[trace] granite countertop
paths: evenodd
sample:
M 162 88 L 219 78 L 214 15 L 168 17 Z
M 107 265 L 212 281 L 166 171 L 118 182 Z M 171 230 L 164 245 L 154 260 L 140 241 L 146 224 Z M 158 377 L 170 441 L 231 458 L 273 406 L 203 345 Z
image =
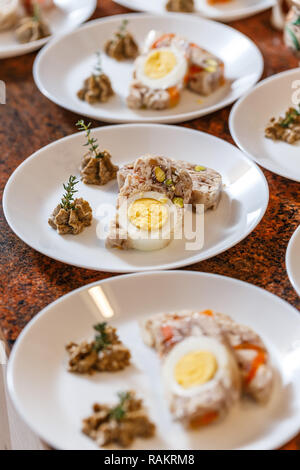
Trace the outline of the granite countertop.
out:
M 290 237 L 300 223 L 300 184 L 263 170 L 269 184 L 270 200 L 266 214 L 257 228 L 244 240 L 232 248 L 216 257 L 188 267 L 186 269 L 220 274 L 243 280 L 261 287 L 279 296 L 300 310 L 300 300 L 288 279 L 285 267 L 285 253 Z M 0 327 L 11 346 L 24 326 L 44 307 L 61 296 L 77 288 L 94 281 L 111 277 L 112 274 L 87 270 L 65 265 L 36 252 L 26 245 L 14 235 L 6 223 L 1 206 L 0 223 L 1 270 L 0 277 Z M 35 151 L 47 144 L 74 132 L 74 124 L 80 117 L 60 108 L 46 98 L 37 90 L 32 77 L 32 68 L 36 53 L 32 53 L 27 55 L 0 61 L 0 77 L 7 85 L 7 105 L 0 105 L 0 140 L 1 144 L 0 165 L 0 175 L 1 197 L 7 179 L 19 164 Z M 282 34 L 273 30 L 270 25 L 270 10 L 250 18 L 229 23 L 235 28 L 246 35 L 255 42 L 262 52 L 265 62 L 264 77 L 298 66 L 298 61 L 282 42 Z M 180 125 L 210 133 L 227 141 L 233 143 L 228 127 L 228 118 L 231 107 L 226 108 L 212 114 Z M 108 0 L 101 0 L 93 18 L 128 12 L 128 10 Z M 284 448 L 288 449 L 300 449 L 300 435 Z M 96 121 L 92 121 L 93 126 L 105 125 Z

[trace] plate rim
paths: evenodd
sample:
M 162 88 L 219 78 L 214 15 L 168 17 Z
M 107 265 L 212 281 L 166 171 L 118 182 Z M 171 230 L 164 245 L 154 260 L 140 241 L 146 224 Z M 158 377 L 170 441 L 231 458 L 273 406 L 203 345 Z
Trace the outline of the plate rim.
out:
M 68 33 L 61 32 L 29 43 L 10 46 L 7 50 L 0 52 L 0 60 L 3 59 L 17 57 L 33 52 L 39 49 L 47 43 L 52 41 L 55 39 Z M 96 9 L 97 5 L 97 0 L 90 0 L 90 7 L 84 16 L 85 19 L 81 20 L 77 25 L 73 27 L 70 31 L 71 32 L 79 27 L 89 19 L 94 13 Z
M 76 34 L 86 29 L 93 28 L 95 24 L 107 23 L 117 21 L 115 20 L 142 18 L 167 18 L 171 16 L 175 18 L 183 18 L 184 14 L 172 13 L 162 14 L 140 13 L 129 13 L 103 17 L 89 21 L 70 32 L 52 39 L 44 48 L 39 51 L 34 61 L 32 70 L 34 82 L 38 89 L 45 97 L 58 106 L 71 112 L 78 114 L 78 108 L 62 104 L 61 100 L 56 97 L 46 89 L 39 77 L 39 68 L 44 56 L 49 50 L 66 37 Z M 195 119 L 212 113 L 228 106 L 240 98 L 241 94 L 237 98 L 231 97 L 224 98 L 223 102 L 218 102 L 210 106 L 198 110 L 165 116 L 156 116 L 142 119 L 138 117 L 120 119 L 95 115 L 92 108 L 90 112 L 79 112 L 83 116 L 88 117 L 100 122 L 105 122 L 118 124 L 141 123 L 179 123 Z M 260 65 L 257 69 L 255 82 L 250 86 L 253 87 L 259 81 L 262 75 L 264 67 L 264 61 L 262 53 L 258 47 L 248 36 L 229 26 L 220 22 L 197 16 L 188 16 L 188 21 L 212 23 L 230 31 L 245 39 L 251 46 L 256 54 Z
M 288 244 L 285 257 L 286 269 L 288 276 L 290 282 L 299 297 L 300 297 L 300 285 L 297 285 L 297 284 L 292 274 L 291 262 L 292 250 L 296 239 L 297 239 L 298 236 L 300 241 L 300 224 L 293 233 L 288 243 Z
M 47 314 L 52 307 L 71 296 L 95 286 L 113 282 L 118 282 L 120 278 L 125 279 L 133 277 L 164 276 L 197 276 L 201 278 L 223 279 L 223 281 L 238 285 L 242 285 L 247 286 L 255 292 L 259 291 L 264 295 L 284 306 L 290 311 L 290 315 L 292 315 L 300 321 L 298 310 L 284 299 L 263 288 L 239 279 L 223 275 L 213 273 L 188 270 L 181 271 L 177 270 L 173 271 L 157 270 L 149 272 L 150 271 L 119 275 L 96 281 L 85 285 L 71 291 L 61 296 L 57 299 L 49 304 L 41 310 L 28 322 L 19 335 L 13 347 L 8 360 L 7 367 L 7 385 L 10 397 L 17 411 L 27 425 L 42 439 L 55 449 L 60 450 L 64 449 L 60 446 L 54 445 L 54 441 L 46 438 L 45 434 L 38 431 L 37 426 L 33 426 L 26 417 L 14 388 L 14 378 L 13 369 L 15 357 L 27 333 L 36 322 L 42 317 Z M 276 442 L 265 450 L 273 450 L 283 446 L 299 433 L 300 427 L 300 421 L 298 427 L 288 433 L 284 439 L 277 439 Z M 106 450 L 101 448 L 99 450 Z
M 275 172 L 274 169 L 270 169 L 269 165 L 263 165 L 254 155 L 249 152 L 241 142 L 235 130 L 234 121 L 239 110 L 239 108 L 243 103 L 253 92 L 271 82 L 275 80 L 280 80 L 282 76 L 293 75 L 297 70 L 300 76 L 300 67 L 296 67 L 291 69 L 283 71 L 265 78 L 257 83 L 246 93 L 235 102 L 230 112 L 228 121 L 229 129 L 231 135 L 234 141 L 238 148 L 248 156 L 254 162 L 272 173 L 280 176 L 295 182 L 300 182 L 300 175 L 298 179 L 291 176 L 290 172 L 280 171 Z
M 265 199 L 264 204 L 261 208 L 261 215 L 249 227 L 247 231 L 240 236 L 235 240 L 229 243 L 226 247 L 219 250 L 214 254 L 201 257 L 201 252 L 191 260 L 183 259 L 175 262 L 167 263 L 153 267 L 147 267 L 143 266 L 141 269 L 132 267 L 131 269 L 105 268 L 105 272 L 122 274 L 139 272 L 176 269 L 193 265 L 214 257 L 219 255 L 230 249 L 249 236 L 252 231 L 256 228 L 263 218 L 268 207 L 269 201 L 269 188 L 268 183 L 264 174 L 257 164 L 246 156 L 243 152 L 232 144 L 220 138 L 205 132 L 181 126 L 143 123 L 135 124 L 123 124 L 97 127 L 93 130 L 99 130 L 103 129 L 109 130 L 130 127 L 149 127 L 174 129 L 178 132 L 193 133 L 200 136 L 203 135 L 207 138 L 213 140 L 221 141 L 225 146 L 229 146 L 240 152 L 240 157 L 248 162 L 252 168 L 256 169 L 261 178 L 265 193 Z M 14 223 L 10 220 L 8 205 L 8 192 L 14 180 L 15 175 L 21 171 L 27 163 L 39 157 L 40 151 L 44 151 L 50 147 L 55 146 L 58 141 L 75 139 L 79 135 L 84 134 L 84 130 L 67 136 L 50 143 L 34 152 L 31 156 L 27 157 L 12 173 L 6 183 L 3 193 L 2 203 L 5 219 L 13 233 L 25 244 L 37 252 L 47 257 L 71 266 L 92 270 L 100 273 L 104 269 L 100 267 L 92 267 L 73 262 L 72 264 L 68 263 L 61 259 L 55 256 L 50 256 L 44 251 L 38 249 L 29 243 L 25 242 L 20 235 L 18 230 L 15 230 Z
M 217 21 L 227 22 L 236 21 L 242 19 L 247 18 L 259 13 L 268 9 L 275 5 L 275 0 L 264 0 L 266 5 L 262 5 L 258 8 L 254 8 L 251 4 L 243 14 L 242 12 L 242 8 L 238 9 L 236 13 L 231 15 L 222 13 L 218 14 L 215 16 L 205 16 L 202 12 L 198 11 L 194 12 L 194 16 L 200 16 L 201 18 L 205 18 Z M 127 8 L 132 9 L 132 4 L 130 7 L 130 0 L 115 0 L 115 4 L 116 3 Z M 145 12 L 148 10 L 133 10 L 136 11 Z M 181 14 L 180 12 L 176 14 Z

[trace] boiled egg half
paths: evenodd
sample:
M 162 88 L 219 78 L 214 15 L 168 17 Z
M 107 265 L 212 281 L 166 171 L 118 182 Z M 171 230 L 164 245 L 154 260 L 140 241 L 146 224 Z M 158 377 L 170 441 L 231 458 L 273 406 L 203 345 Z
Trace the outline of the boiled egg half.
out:
M 136 78 L 146 86 L 152 89 L 166 89 L 182 85 L 187 72 L 188 65 L 187 60 L 183 51 L 173 46 L 150 50 L 136 59 L 135 68 Z
M 118 221 L 121 228 L 126 231 L 131 247 L 138 250 L 145 251 L 157 250 L 166 247 L 174 237 L 174 233 L 178 231 L 182 224 L 182 209 L 178 208 L 171 200 L 161 193 L 150 191 L 149 192 L 137 193 L 131 197 L 121 202 L 118 212 Z
M 168 392 L 175 395 L 188 398 L 199 396 L 206 400 L 210 393 L 214 393 L 214 390 L 219 387 L 220 382 L 236 388 L 239 381 L 237 367 L 231 354 L 223 344 L 214 338 L 204 336 L 194 337 L 189 337 L 176 345 L 166 357 L 163 366 L 163 377 L 164 385 Z

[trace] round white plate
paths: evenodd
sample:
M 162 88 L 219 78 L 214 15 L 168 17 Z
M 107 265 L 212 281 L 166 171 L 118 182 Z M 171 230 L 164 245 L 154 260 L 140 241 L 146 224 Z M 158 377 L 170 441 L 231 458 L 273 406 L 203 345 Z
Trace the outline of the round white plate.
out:
M 233 0 L 224 4 L 217 4 L 213 6 L 207 4 L 206 0 L 195 0 L 196 11 L 195 14 L 215 20 L 226 22 L 228 22 L 244 18 L 254 15 L 271 7 L 275 4 L 275 0 Z M 143 11 L 158 14 L 162 14 L 166 12 L 165 8 L 166 0 L 119 0 L 115 2 L 132 10 Z
M 52 35 L 46 38 L 45 38 L 25 44 L 21 44 L 17 41 L 13 30 L 2 32 L 0 32 L 0 59 L 22 55 L 36 50 L 40 48 L 56 35 L 64 34 L 74 29 L 89 18 L 95 10 L 97 4 L 96 0 L 69 0 L 55 0 L 55 8 L 53 8 L 48 11 L 43 12 L 43 17 L 49 25 Z
M 284 114 L 287 109 L 291 106 L 295 106 L 292 101 L 295 97 L 299 101 L 300 68 L 297 68 L 274 75 L 262 81 L 245 96 L 236 103 L 232 109 L 229 120 L 229 125 L 231 134 L 237 145 L 251 158 L 263 167 L 277 174 L 295 181 L 300 182 L 300 141 L 292 145 L 283 142 L 275 141 L 264 137 L 265 128 L 271 117 L 278 117 Z
M 85 286 L 59 299 L 46 308 L 30 322 L 21 334 L 14 347 L 8 365 L 8 387 L 15 406 L 28 425 L 49 444 L 58 449 L 96 449 L 94 442 L 81 433 L 81 420 L 90 415 L 92 403 L 114 403 L 116 391 L 134 389 L 144 399 L 150 415 L 157 426 L 156 437 L 150 440 L 136 440 L 132 448 L 165 449 L 271 449 L 279 447 L 292 438 L 300 429 L 300 366 L 299 362 L 300 346 L 300 314 L 287 303 L 264 290 L 243 282 L 226 277 L 203 273 L 172 271 L 166 272 L 143 273 L 136 275 L 120 276 Z M 228 314 L 234 319 L 255 329 L 262 337 L 270 351 L 272 363 L 276 371 L 275 386 L 270 400 L 265 406 L 244 400 L 221 422 L 197 431 L 188 432 L 172 420 L 167 408 L 160 380 L 160 362 L 157 354 L 143 344 L 139 330 L 138 322 L 150 314 L 188 309 L 204 309 L 208 308 Z M 133 358 L 133 365 L 119 373 L 112 374 L 106 373 L 96 374 L 90 377 L 75 375 L 66 371 L 67 357 L 64 347 L 68 342 L 91 338 L 93 334 L 92 325 L 104 320 L 117 327 L 122 340 L 130 348 Z
M 167 156 L 176 159 L 183 159 L 213 168 L 221 173 L 225 186 L 219 206 L 215 211 L 205 212 L 205 242 L 202 250 L 190 251 L 185 250 L 186 240 L 175 240 L 166 248 L 154 252 L 128 251 L 105 248 L 105 243 L 96 236 L 97 225 L 105 226 L 103 217 L 96 214 L 100 204 L 111 204 L 115 207 L 117 195 L 117 181 L 111 182 L 103 187 L 78 183 L 78 194 L 91 203 L 94 217 L 93 224 L 78 235 L 60 235 L 48 225 L 47 219 L 60 200 L 63 192 L 62 183 L 67 181 L 70 175 L 79 175 L 78 170 L 82 155 L 86 151 L 84 146 L 85 138 L 83 134 L 79 133 L 57 141 L 45 147 L 23 162 L 11 176 L 4 191 L 3 204 L 5 215 L 12 230 L 26 243 L 33 248 L 50 257 L 72 265 L 109 272 L 133 272 L 157 269 L 169 269 L 188 265 L 214 256 L 236 244 L 250 233 L 256 226 L 264 215 L 268 202 L 268 185 L 262 173 L 255 164 L 245 157 L 240 150 L 226 142 L 201 132 L 172 126 L 152 125 L 120 125 L 95 129 L 93 133 L 102 147 L 110 150 L 114 162 L 120 165 L 135 160 L 138 156 L 148 153 Z
M 57 104 L 78 114 L 109 122 L 180 122 L 207 114 L 230 104 L 246 92 L 255 84 L 260 77 L 263 69 L 263 59 L 258 49 L 247 37 L 225 25 L 192 16 L 174 14 L 162 16 L 135 14 L 120 15 L 93 21 L 68 35 L 53 41 L 39 53 L 34 64 L 34 79 L 40 91 Z M 124 18 L 129 19 L 129 28 L 141 46 L 147 34 L 152 28 L 164 32 L 174 32 L 184 36 L 214 53 L 224 61 L 227 83 L 209 97 L 203 98 L 192 92 L 184 90 L 180 103 L 174 108 L 160 111 L 150 110 L 132 110 L 127 107 L 126 100 L 133 71 L 133 61 L 118 62 L 102 53 L 103 70 L 109 75 L 116 94 L 107 103 L 92 105 L 79 99 L 77 93 L 86 77 L 91 74 L 95 63 L 95 52 L 103 47 L 106 41 L 119 26 Z
M 298 295 L 300 296 L 300 225 L 294 233 L 291 238 L 288 245 L 286 255 L 286 266 L 288 275 L 291 282 Z

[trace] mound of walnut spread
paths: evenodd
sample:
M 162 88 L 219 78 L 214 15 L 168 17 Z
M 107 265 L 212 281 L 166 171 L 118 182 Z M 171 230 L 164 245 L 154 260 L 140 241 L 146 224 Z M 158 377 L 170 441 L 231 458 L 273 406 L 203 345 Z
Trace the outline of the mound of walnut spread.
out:
M 184 12 L 188 13 L 193 12 L 195 11 L 194 4 L 194 0 L 168 0 L 168 1 L 166 5 L 166 9 L 169 11 L 178 12 Z
M 123 392 L 118 394 L 119 402 L 115 407 L 109 407 L 108 405 L 94 404 L 93 409 L 93 414 L 89 417 L 83 420 L 82 432 L 94 440 L 100 446 L 104 446 L 111 443 L 115 443 L 123 447 L 128 447 L 133 441 L 135 437 L 149 438 L 153 436 L 155 432 L 155 425 L 149 419 L 143 405 L 142 400 L 136 398 L 133 391 Z
M 104 185 L 111 180 L 115 179 L 118 171 L 118 166 L 114 165 L 111 161 L 111 156 L 108 151 L 104 150 L 103 152 L 99 152 L 96 157 L 90 152 L 84 155 L 81 163 L 80 172 L 82 177 L 82 181 L 86 184 L 91 184 Z
M 118 167 L 111 162 L 111 156 L 109 152 L 105 150 L 104 151 L 100 151 L 98 142 L 96 138 L 92 137 L 91 132 L 91 123 L 85 124 L 84 120 L 79 120 L 76 125 L 80 131 L 85 131 L 87 141 L 83 146 L 89 146 L 89 151 L 83 156 L 80 168 L 80 172 L 82 177 L 82 181 L 86 184 L 91 184 L 104 185 L 111 180 L 116 178 Z
M 93 104 L 99 102 L 107 102 L 110 97 L 114 95 L 114 92 L 109 78 L 106 74 L 102 73 L 99 75 L 92 75 L 84 81 L 82 89 L 79 90 L 77 94 L 78 98 L 89 103 L 89 104 Z
M 265 137 L 269 138 L 273 140 L 279 140 L 284 141 L 290 144 L 294 144 L 296 142 L 300 139 L 300 112 L 296 109 L 291 107 L 286 111 L 285 116 L 280 117 L 276 120 L 273 116 L 265 130 Z
M 70 209 L 65 209 L 59 203 L 56 207 L 48 220 L 49 225 L 53 228 L 57 230 L 60 235 L 67 234 L 73 234 L 75 235 L 81 233 L 85 227 L 90 226 L 92 222 L 92 210 L 88 202 L 81 198 L 74 199 L 73 207 Z
M 118 31 L 117 31 L 112 39 L 107 41 L 105 45 L 105 51 L 107 55 L 113 58 L 118 61 L 130 59 L 135 59 L 139 53 L 139 49 L 133 37 L 126 29 L 129 20 L 124 20 L 121 25 Z
M 79 234 L 87 226 L 91 225 L 92 221 L 92 210 L 88 202 L 81 198 L 74 199 L 74 195 L 77 191 L 74 186 L 78 183 L 75 176 L 70 176 L 67 184 L 63 184 L 65 191 L 60 203 L 56 207 L 48 220 L 49 225 L 56 230 L 62 235 L 65 234 Z
M 46 23 L 42 18 L 39 6 L 37 2 L 34 2 L 32 8 L 30 8 L 30 15 L 22 17 L 19 21 L 16 28 L 15 33 L 17 40 L 21 43 L 27 43 L 41 39 L 50 36 L 51 33 L 49 27 Z
M 97 61 L 95 66 L 92 75 L 85 79 L 82 87 L 77 93 L 78 98 L 89 103 L 90 104 L 107 102 L 110 97 L 114 95 L 114 92 L 111 83 L 110 78 L 103 71 L 101 63 L 101 55 L 100 51 L 96 52 Z
M 123 369 L 129 365 L 131 356 L 130 352 L 119 339 L 115 328 L 104 323 L 96 324 L 94 328 L 98 333 L 92 342 L 88 342 L 84 341 L 78 344 L 71 341 L 66 347 L 70 357 L 69 360 L 69 371 L 84 374 L 86 373 L 91 374 L 97 371 L 115 372 Z

